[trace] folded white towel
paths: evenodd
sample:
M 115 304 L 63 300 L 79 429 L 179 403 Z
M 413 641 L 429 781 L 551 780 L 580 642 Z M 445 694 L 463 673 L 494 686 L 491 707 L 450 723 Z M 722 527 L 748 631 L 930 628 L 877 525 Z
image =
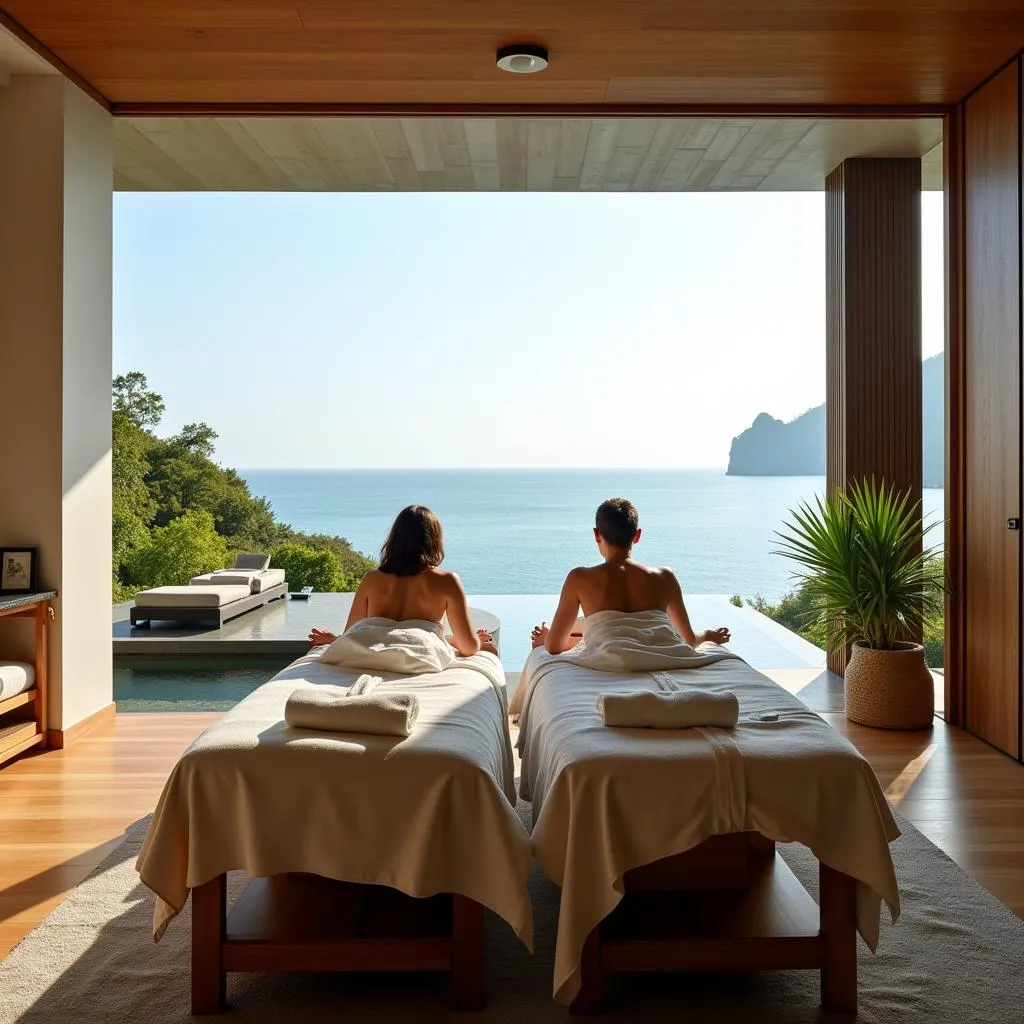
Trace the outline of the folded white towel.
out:
M 390 693 L 351 692 L 347 687 L 317 686 L 300 686 L 290 694 L 285 705 L 285 721 L 291 727 L 325 731 L 385 735 L 407 737 L 411 733 L 418 714 L 418 699 L 412 694 Z M 375 677 L 361 677 L 359 682 L 371 679 Z
M 619 727 L 676 729 L 702 726 L 709 727 L 734 728 L 738 721 L 739 705 L 737 697 L 731 692 L 715 693 L 686 690 L 672 693 L 660 693 L 648 691 L 603 694 L 598 697 L 598 707 L 605 725 Z

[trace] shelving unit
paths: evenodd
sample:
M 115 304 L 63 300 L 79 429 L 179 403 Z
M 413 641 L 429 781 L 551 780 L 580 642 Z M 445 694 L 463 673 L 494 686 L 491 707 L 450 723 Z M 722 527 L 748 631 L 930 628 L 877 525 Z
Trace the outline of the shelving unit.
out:
M 35 624 L 34 639 L 35 650 L 34 655 L 35 679 L 33 688 L 0 701 L 0 764 L 35 746 L 45 745 L 47 724 L 47 659 L 48 627 L 53 615 L 51 600 L 57 594 L 53 591 L 14 595 L 0 595 L 0 618 L 32 618 Z M 3 661 L 4 642 L 0 631 L 0 661 Z

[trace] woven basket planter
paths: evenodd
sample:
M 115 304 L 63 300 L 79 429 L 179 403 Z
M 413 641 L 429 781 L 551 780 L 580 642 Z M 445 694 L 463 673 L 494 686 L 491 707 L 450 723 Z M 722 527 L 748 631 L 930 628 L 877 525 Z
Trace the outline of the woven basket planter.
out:
M 934 713 L 934 693 L 933 680 L 925 662 L 923 645 L 903 643 L 890 650 L 874 650 L 856 641 L 852 647 L 851 656 L 845 674 L 845 714 L 850 721 L 878 728 L 895 729 L 922 729 L 931 727 Z

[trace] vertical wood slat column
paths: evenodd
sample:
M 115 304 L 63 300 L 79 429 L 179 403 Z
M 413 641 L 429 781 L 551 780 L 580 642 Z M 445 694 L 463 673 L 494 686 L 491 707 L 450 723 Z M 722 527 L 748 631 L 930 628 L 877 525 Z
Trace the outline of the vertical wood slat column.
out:
M 950 588 L 945 601 L 945 656 L 944 660 L 945 716 L 949 724 L 963 727 L 965 721 L 966 527 L 966 444 L 965 421 L 966 384 L 965 363 L 964 198 L 965 194 L 964 141 L 965 116 L 962 106 L 956 106 L 945 119 L 943 137 L 944 223 L 946 324 L 945 329 L 945 514 L 944 555 L 947 580 Z
M 922 486 L 921 260 L 921 164 L 918 158 L 858 158 L 844 161 L 826 178 L 827 400 L 827 490 L 830 496 L 849 484 L 869 477 L 917 494 Z M 841 650 L 829 658 L 829 668 L 842 674 L 848 654 Z

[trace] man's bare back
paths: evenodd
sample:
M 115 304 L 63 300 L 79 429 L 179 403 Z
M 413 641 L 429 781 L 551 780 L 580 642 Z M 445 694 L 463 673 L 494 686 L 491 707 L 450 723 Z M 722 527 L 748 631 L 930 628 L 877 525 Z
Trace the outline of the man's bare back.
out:
M 580 611 L 586 616 L 602 611 L 640 612 L 645 611 L 664 611 L 685 642 L 694 645 L 704 642 L 726 643 L 730 638 L 729 630 L 723 627 L 695 634 L 690 622 L 678 580 L 670 568 L 647 566 L 634 560 L 631 555 L 632 545 L 640 540 L 636 509 L 624 499 L 612 499 L 599 506 L 594 536 L 604 561 L 598 565 L 573 569 L 567 576 L 550 630 L 543 623 L 532 631 L 533 647 L 543 644 L 551 654 L 562 653 L 574 647 L 580 635 L 572 633 Z

